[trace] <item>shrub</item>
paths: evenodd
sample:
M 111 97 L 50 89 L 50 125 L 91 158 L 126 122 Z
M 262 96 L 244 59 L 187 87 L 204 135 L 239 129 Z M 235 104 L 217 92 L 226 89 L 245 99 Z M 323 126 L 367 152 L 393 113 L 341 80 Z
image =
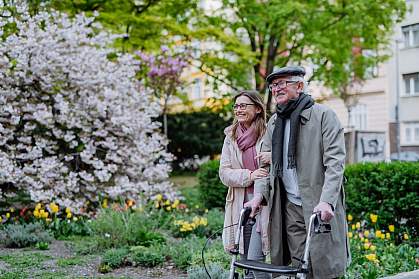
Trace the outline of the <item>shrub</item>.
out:
M 130 252 L 131 250 L 130 260 L 134 266 L 139 265 L 146 267 L 154 267 L 158 265 L 161 265 L 165 260 L 165 256 L 163 253 L 163 246 L 154 245 L 149 247 L 139 246 L 131 247 Z
M 55 238 L 65 238 L 72 235 L 77 235 L 84 236 L 91 235 L 92 230 L 87 220 L 82 217 L 77 218 L 73 218 L 72 220 L 55 218 L 52 222 L 47 225 L 48 227 L 54 235 Z
M 141 218 L 136 214 L 129 211 L 117 211 L 110 209 L 105 209 L 100 212 L 98 218 L 92 222 L 92 229 L 98 237 L 98 245 L 102 248 L 121 247 L 125 246 L 138 245 L 149 246 L 154 243 L 164 243 L 166 240 L 164 236 L 157 232 L 149 230 L 146 226 L 147 221 L 143 218 Z
M 209 274 L 210 274 L 212 279 L 225 279 L 229 278 L 229 272 L 220 265 L 218 264 L 212 263 L 207 265 L 207 269 Z M 189 268 L 187 272 L 188 274 L 188 279 L 198 279 L 207 278 L 208 276 L 203 266 L 194 266 Z
M 207 156 L 213 157 L 212 156 L 221 152 L 224 136 L 224 128 L 228 126 L 231 122 L 230 117 L 220 117 L 220 112 L 204 111 L 197 111 L 193 112 L 187 112 L 168 115 L 168 137 L 170 141 L 168 147 L 169 152 L 170 152 L 176 156 L 175 165 L 175 169 L 179 168 L 179 164 L 188 160 L 200 158 Z
M 416 261 L 419 257 L 419 251 L 416 249 L 405 243 L 397 246 L 387 240 L 382 241 L 378 240 L 372 245 L 372 241 L 366 243 L 359 239 L 351 239 L 351 246 L 352 262 L 346 274 L 345 278 L 375 278 L 389 276 L 394 274 L 416 270 L 419 266 L 419 265 Z M 371 247 L 375 246 L 374 251 L 371 251 Z
M 222 229 L 224 225 L 224 212 L 216 208 L 212 208 L 214 209 L 209 210 L 207 214 L 208 225 L 207 227 L 208 233 L 207 231 L 207 236 L 209 236 L 213 234 L 218 231 L 220 232 L 217 235 L 221 236 L 222 232 L 221 228 Z
M 38 243 L 50 243 L 53 239 L 49 232 L 44 230 L 43 226 L 38 223 L 33 223 L 29 224 L 11 224 L 6 226 L 0 233 L 0 243 L 6 247 L 15 248 L 21 248 L 35 245 Z
M 109 47 L 118 36 L 108 34 L 94 19 L 79 15 L 73 18 L 55 11 L 41 11 L 32 17 L 23 1 L 17 1 L 15 7 L 7 8 L 9 21 L 0 41 L 0 116 L 0 170 L 0 194 L 2 198 L 11 196 L 18 190 L 26 190 L 34 201 L 50 201 L 54 199 L 58 204 L 81 212 L 89 201 L 97 204 L 100 194 L 114 198 L 123 196 L 137 198 L 140 192 L 150 196 L 156 191 L 170 192 L 170 185 L 167 180 L 170 167 L 167 162 L 172 158 L 165 150 L 166 139 L 159 131 L 160 124 L 152 119 L 159 115 L 161 108 L 157 100 L 152 102 L 151 93 L 135 75 L 139 70 L 139 61 L 130 54 L 122 54 Z M 0 1 L 0 9 L 5 10 L 4 1 Z
M 205 242 L 206 239 L 193 237 L 188 238 L 179 240 L 170 244 L 169 249 L 169 255 L 177 267 L 181 269 L 186 269 L 190 265 L 192 258 L 193 254 L 200 252 Z
M 121 248 L 117 249 L 113 249 L 106 251 L 106 252 L 103 256 L 101 262 L 99 266 L 99 271 L 103 273 L 109 272 L 112 268 L 113 269 L 126 265 L 127 261 L 126 262 L 129 252 L 129 250 L 125 248 Z
M 406 162 L 393 162 L 391 163 L 372 163 L 356 164 L 348 166 L 345 171 L 347 182 L 345 186 L 346 196 L 347 212 L 368 220 L 369 213 L 375 213 L 378 217 L 377 224 L 383 226 L 393 224 L 400 227 L 404 223 L 411 228 L 419 228 L 419 164 Z
M 231 258 L 229 254 L 224 251 L 224 248 L 221 240 L 219 238 L 208 244 L 204 252 L 204 259 L 206 264 L 213 263 L 219 264 L 221 266 L 226 269 L 228 269 L 230 264 Z M 202 259 L 201 250 L 199 250 L 192 255 L 191 266 L 202 266 Z
M 209 209 L 216 207 L 220 208 L 224 208 L 225 204 L 225 199 L 227 192 L 227 187 L 222 184 L 219 178 L 218 172 L 219 168 L 219 160 L 212 160 L 202 165 L 198 173 L 199 184 L 199 188 L 201 199 L 205 207 Z

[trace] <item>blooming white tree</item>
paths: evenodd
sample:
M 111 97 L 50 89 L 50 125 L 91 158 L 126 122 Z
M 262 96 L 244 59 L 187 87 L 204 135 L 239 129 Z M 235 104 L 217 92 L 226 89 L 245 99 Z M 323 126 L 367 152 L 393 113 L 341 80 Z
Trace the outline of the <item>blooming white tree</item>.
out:
M 143 192 L 147 197 L 161 191 L 171 196 L 172 192 L 168 178 L 170 155 L 165 151 L 166 139 L 158 130 L 160 123 L 151 120 L 159 115 L 161 109 L 158 103 L 152 100 L 150 91 L 136 79 L 139 61 L 127 54 L 119 54 L 109 46 L 116 36 L 108 34 L 92 19 L 79 14 L 73 19 L 57 12 L 41 12 L 33 17 L 29 15 L 26 7 L 22 4 L 16 5 L 17 13 L 13 14 L 4 8 L 1 0 L 0 37 L 4 38 L 0 43 L 0 184 L 2 196 L 11 196 L 19 189 L 28 191 L 33 201 L 54 201 L 61 205 L 78 210 L 84 207 L 87 201 L 97 202 L 102 195 L 112 198 L 123 197 L 135 199 Z

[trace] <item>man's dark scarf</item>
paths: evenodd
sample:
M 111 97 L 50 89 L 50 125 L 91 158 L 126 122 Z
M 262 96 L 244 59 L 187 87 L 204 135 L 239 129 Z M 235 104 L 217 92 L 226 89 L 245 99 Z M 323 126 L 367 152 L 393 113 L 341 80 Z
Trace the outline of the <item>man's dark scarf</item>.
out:
M 283 151 L 284 135 L 286 119 L 290 118 L 290 132 L 288 148 L 288 169 L 296 168 L 296 147 L 300 124 L 299 121 L 301 112 L 306 109 L 310 108 L 314 104 L 314 100 L 308 95 L 300 92 L 298 99 L 291 100 L 290 99 L 286 105 L 277 105 L 276 110 L 277 117 L 276 119 L 272 137 L 272 163 L 275 176 L 282 177 L 283 173 Z

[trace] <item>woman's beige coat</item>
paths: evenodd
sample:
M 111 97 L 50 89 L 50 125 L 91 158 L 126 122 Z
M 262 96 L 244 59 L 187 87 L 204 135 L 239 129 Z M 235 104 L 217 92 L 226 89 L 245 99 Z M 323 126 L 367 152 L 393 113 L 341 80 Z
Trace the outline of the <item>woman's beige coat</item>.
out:
M 236 141 L 232 139 L 232 126 L 230 126 L 225 129 L 225 138 L 220 161 L 219 176 L 223 184 L 228 187 L 228 192 L 226 197 L 225 212 L 224 227 L 230 226 L 232 227 L 225 228 L 222 235 L 224 247 L 226 251 L 230 251 L 233 247 L 235 234 L 238 226 L 231 226 L 232 224 L 236 224 L 239 218 L 240 212 L 243 207 L 246 188 L 252 184 L 250 177 L 250 172 L 248 169 L 244 169 L 242 161 L 242 152 L 239 148 Z M 262 244 L 262 250 L 266 256 L 269 251 L 268 228 L 269 211 L 267 207 L 263 206 L 261 212 L 260 220 Z M 256 150 L 258 154 L 261 149 L 262 143 L 260 139 L 256 144 Z M 244 254 L 243 235 L 241 236 L 240 253 Z

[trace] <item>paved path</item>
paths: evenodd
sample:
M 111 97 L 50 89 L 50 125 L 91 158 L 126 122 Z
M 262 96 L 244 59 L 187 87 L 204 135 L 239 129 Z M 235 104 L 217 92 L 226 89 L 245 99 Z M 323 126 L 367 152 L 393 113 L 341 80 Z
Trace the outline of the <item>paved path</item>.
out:
M 419 269 L 411 272 L 409 272 L 401 273 L 393 276 L 381 278 L 382 279 L 418 279 L 419 277 Z

